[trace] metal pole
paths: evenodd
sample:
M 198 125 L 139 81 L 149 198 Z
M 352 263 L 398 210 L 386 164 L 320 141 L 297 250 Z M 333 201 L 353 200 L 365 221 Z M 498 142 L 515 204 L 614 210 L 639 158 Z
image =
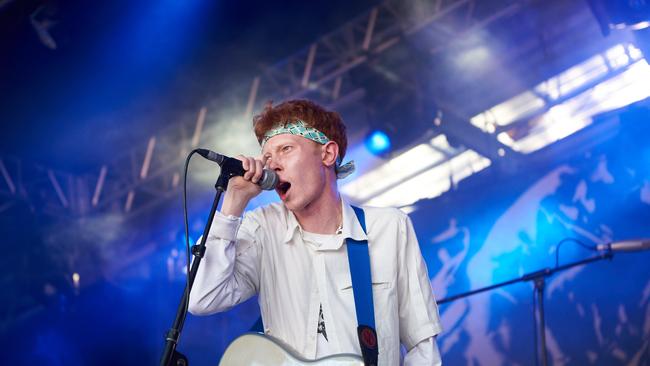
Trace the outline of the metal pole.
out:
M 537 329 L 539 333 L 540 344 L 536 344 L 535 347 L 539 347 L 540 351 L 539 353 L 541 360 L 541 365 L 548 366 L 547 353 L 545 331 L 545 322 L 543 300 L 544 302 L 544 297 L 545 277 L 539 277 L 534 280 L 535 286 L 535 290 L 537 298 L 537 313 L 539 321 Z M 533 320 L 537 323 L 537 318 Z

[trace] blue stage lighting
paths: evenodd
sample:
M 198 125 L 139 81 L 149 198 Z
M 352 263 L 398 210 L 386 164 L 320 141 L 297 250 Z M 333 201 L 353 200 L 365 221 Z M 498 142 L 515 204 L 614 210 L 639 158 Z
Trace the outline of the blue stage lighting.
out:
M 367 137 L 365 142 L 368 149 L 372 154 L 378 155 L 383 153 L 390 149 L 391 144 L 390 139 L 387 134 L 379 130 L 376 130 L 371 133 Z

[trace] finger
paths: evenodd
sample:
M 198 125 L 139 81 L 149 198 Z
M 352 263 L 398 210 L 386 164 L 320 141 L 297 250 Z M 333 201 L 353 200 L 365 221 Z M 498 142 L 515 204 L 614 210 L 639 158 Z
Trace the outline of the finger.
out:
M 259 181 L 263 174 L 263 162 L 259 160 L 255 159 L 254 161 L 255 167 L 255 174 L 253 175 L 252 182 L 256 183 Z
M 248 170 L 248 165 L 249 163 L 246 157 L 242 155 L 238 155 L 236 158 L 241 161 L 242 161 L 242 165 L 244 169 L 244 170 Z
M 246 157 L 246 166 L 248 167 L 245 167 L 246 173 L 245 171 L 244 177 L 245 179 L 250 181 L 252 179 L 256 172 L 256 166 L 255 161 L 254 159 L 250 157 Z

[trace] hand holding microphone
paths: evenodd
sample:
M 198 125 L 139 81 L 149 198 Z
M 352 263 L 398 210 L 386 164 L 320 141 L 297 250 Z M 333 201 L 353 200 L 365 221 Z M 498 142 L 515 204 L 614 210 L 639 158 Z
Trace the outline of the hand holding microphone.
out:
M 219 154 L 206 149 L 196 149 L 197 153 L 207 159 L 215 162 L 230 174 L 230 179 L 220 211 L 222 214 L 240 217 L 249 201 L 260 193 L 262 189 L 267 190 L 274 190 L 278 182 L 278 176 L 273 170 L 265 169 L 262 161 L 249 157 L 242 156 L 238 159 Z
M 262 161 L 249 157 L 240 156 L 240 160 L 219 154 L 207 149 L 197 149 L 197 152 L 202 156 L 207 159 L 215 162 L 223 168 L 227 166 L 233 175 L 231 176 L 241 176 L 246 180 L 258 184 L 262 190 L 274 190 L 278 182 L 278 175 L 273 171 L 268 169 L 264 169 L 264 164 Z

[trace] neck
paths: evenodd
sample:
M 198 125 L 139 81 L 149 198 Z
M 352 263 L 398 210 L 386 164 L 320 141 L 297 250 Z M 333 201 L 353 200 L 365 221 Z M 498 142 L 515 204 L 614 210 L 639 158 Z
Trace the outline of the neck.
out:
M 335 184 L 329 186 L 319 198 L 298 212 L 293 212 L 303 230 L 314 233 L 323 234 L 335 234 L 342 222 L 342 204 L 341 199 Z

